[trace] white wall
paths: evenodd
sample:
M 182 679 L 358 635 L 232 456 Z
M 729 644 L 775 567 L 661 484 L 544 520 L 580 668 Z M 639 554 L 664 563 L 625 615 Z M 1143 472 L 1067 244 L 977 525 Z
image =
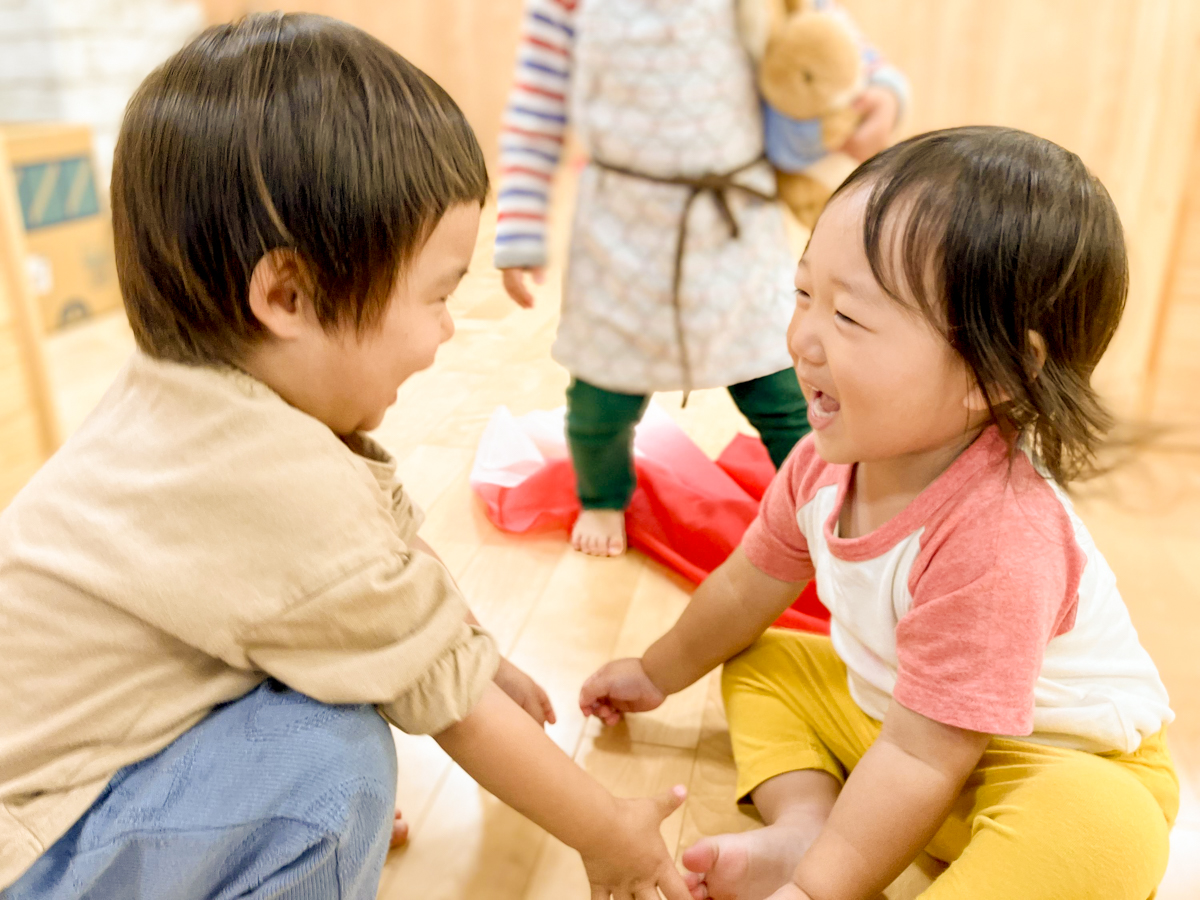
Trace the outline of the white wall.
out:
M 198 0 L 0 0 L 0 120 L 55 120 L 86 123 L 92 125 L 101 183 L 108 185 L 113 150 L 124 107 L 135 88 L 152 69 L 204 26 L 205 16 Z

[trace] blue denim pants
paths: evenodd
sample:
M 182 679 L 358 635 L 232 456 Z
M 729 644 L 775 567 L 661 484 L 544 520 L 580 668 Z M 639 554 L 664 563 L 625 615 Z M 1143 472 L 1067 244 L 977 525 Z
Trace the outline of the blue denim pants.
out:
M 134 900 L 189 900 L 241 898 L 260 900 L 374 900 L 391 834 L 397 775 L 395 748 L 386 723 L 372 706 L 329 706 L 268 680 L 239 700 L 221 706 L 159 753 L 119 771 L 86 814 L 14 884 L 0 892 L 0 900 L 65 900 L 79 898 Z

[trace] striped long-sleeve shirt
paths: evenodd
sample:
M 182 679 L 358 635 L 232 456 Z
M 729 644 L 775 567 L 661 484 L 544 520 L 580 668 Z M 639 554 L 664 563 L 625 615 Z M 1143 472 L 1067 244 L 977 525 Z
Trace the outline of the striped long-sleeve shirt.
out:
M 546 236 L 551 184 L 562 153 L 568 118 L 568 103 L 578 0 L 526 0 L 522 39 L 519 44 L 514 81 L 502 121 L 498 197 L 498 218 L 493 261 L 498 268 L 545 266 L 547 261 Z M 908 84 L 902 73 L 884 60 L 879 51 L 863 39 L 862 50 L 868 83 L 886 87 L 895 92 L 903 109 L 908 100 Z M 834 6 L 831 0 L 822 0 L 822 6 Z
M 546 261 L 546 227 L 551 183 L 562 152 L 567 120 L 567 99 L 574 35 L 574 14 L 577 0 L 527 0 L 522 39 L 519 46 L 514 83 L 503 118 L 500 142 L 500 175 L 498 195 L 498 216 L 494 260 L 498 268 L 542 266 Z

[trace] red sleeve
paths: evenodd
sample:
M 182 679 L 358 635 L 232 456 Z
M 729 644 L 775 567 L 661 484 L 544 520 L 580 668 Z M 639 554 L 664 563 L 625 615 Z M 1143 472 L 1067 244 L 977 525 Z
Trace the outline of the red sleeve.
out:
M 806 439 L 799 444 L 788 457 L 766 490 L 758 514 L 743 537 L 741 546 L 752 564 L 767 575 L 785 582 L 806 582 L 814 576 L 814 570 L 806 539 L 799 526 L 797 512 L 803 501 L 805 485 L 812 480 L 812 468 L 821 462 L 810 439 Z
M 1013 481 L 997 491 L 975 493 L 980 500 L 959 506 L 943 521 L 931 524 L 909 579 L 912 606 L 896 627 L 898 674 L 892 697 L 906 708 L 944 724 L 989 734 L 1026 735 L 1033 731 L 1034 690 L 1048 641 L 1073 626 L 1079 586 L 1086 557 L 1076 542 L 1072 523 L 1057 495 L 1035 474 L 1036 483 L 1013 472 Z

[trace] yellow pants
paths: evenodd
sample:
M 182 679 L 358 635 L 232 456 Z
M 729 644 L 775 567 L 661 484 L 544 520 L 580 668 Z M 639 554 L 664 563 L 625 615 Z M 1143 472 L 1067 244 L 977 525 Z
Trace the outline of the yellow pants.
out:
M 1146 900 L 1153 895 L 1167 865 L 1169 829 L 1178 811 L 1179 786 L 1162 732 L 1144 741 L 1135 753 L 1092 754 L 1006 739 L 993 738 L 948 818 L 926 849 L 930 855 L 951 865 L 921 896 L 930 900 L 1036 900 L 1084 900 Z M 881 723 L 861 711 L 849 693 L 846 670 L 826 636 L 772 630 L 725 665 L 722 685 L 738 776 L 738 796 L 743 798 L 768 779 L 790 771 L 816 769 L 828 772 L 842 783 L 880 733 Z

